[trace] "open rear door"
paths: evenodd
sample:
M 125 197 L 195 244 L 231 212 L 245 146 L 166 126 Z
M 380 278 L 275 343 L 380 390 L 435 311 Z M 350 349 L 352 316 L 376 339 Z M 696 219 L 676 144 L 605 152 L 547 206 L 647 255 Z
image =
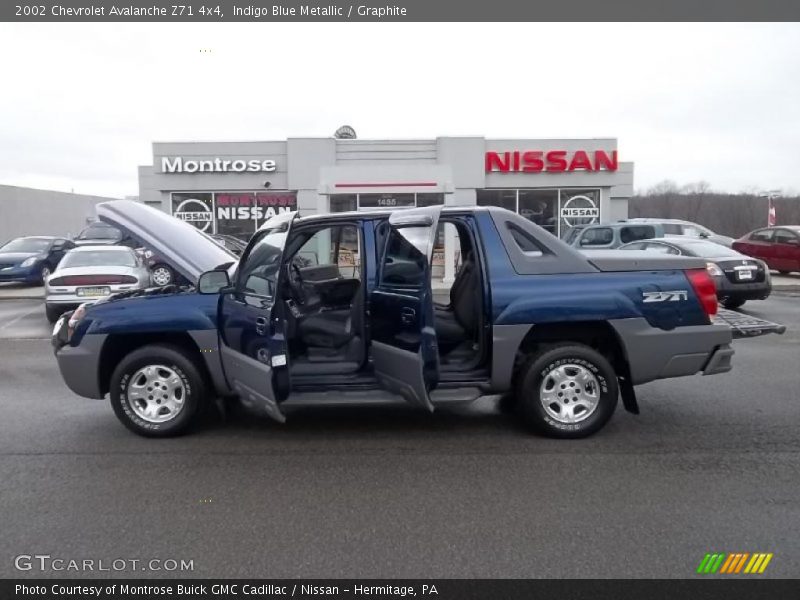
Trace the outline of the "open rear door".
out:
M 404 397 L 409 402 L 433 411 L 429 393 L 438 384 L 439 372 L 438 348 L 434 326 L 433 299 L 431 285 L 431 260 L 441 207 L 422 208 L 396 211 L 389 218 L 385 244 L 382 249 L 377 284 L 370 298 L 371 351 L 375 373 L 383 387 Z

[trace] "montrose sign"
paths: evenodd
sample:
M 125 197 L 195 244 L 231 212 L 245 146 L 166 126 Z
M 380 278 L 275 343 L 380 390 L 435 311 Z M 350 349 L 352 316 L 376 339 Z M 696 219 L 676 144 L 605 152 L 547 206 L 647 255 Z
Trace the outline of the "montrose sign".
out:
M 543 151 L 539 150 L 517 150 L 504 152 L 490 151 L 485 152 L 485 172 L 520 172 L 529 173 L 552 172 L 590 171 L 618 171 L 618 156 L 616 150 L 608 152 L 601 150 L 593 151 L 577 150 L 573 152 L 562 150 Z
M 276 161 L 271 159 L 223 159 L 219 158 L 207 159 L 187 159 L 179 157 L 161 157 L 161 172 L 166 173 L 223 173 L 232 172 L 236 173 L 251 172 L 276 172 Z

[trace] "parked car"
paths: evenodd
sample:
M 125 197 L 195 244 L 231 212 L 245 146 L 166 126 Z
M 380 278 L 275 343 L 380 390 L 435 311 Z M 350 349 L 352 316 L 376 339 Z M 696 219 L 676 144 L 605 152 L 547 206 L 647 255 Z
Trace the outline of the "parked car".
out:
M 664 254 L 697 257 L 705 259 L 708 272 L 714 279 L 719 300 L 725 308 L 732 309 L 739 308 L 748 300 L 763 300 L 769 296 L 772 289 L 771 278 L 767 266 L 763 261 L 751 258 L 734 250 L 701 238 L 669 238 L 638 241 L 621 246 L 619 250 L 643 250 Z
M 784 274 L 800 270 L 800 226 L 780 226 L 757 229 L 740 238 L 733 243 L 733 248 L 746 255 L 763 260 L 770 268 Z
M 666 235 L 663 227 L 660 223 L 646 224 L 633 224 L 625 222 L 587 225 L 571 238 L 570 245 L 577 248 L 590 250 L 613 249 L 617 248 L 624 244 L 643 239 L 660 238 Z
M 123 229 L 167 257 L 194 287 L 141 290 L 117 294 L 63 315 L 52 332 L 55 354 L 63 379 L 75 393 L 92 399 L 109 395 L 115 414 L 128 429 L 145 436 L 166 436 L 186 432 L 206 401 L 235 394 L 248 408 L 282 422 L 294 406 L 406 401 L 430 411 L 439 405 L 512 392 L 523 419 L 540 433 L 563 438 L 584 437 L 601 429 L 615 410 L 620 392 L 626 409 L 638 413 L 634 385 L 662 378 L 731 370 L 733 329 L 711 323 L 718 306 L 714 284 L 704 259 L 618 252 L 583 255 L 516 213 L 494 207 L 428 207 L 388 212 L 337 213 L 302 217 L 293 212 L 273 217 L 256 232 L 239 262 L 231 264 L 232 255 L 189 224 L 140 203 L 121 200 L 97 205 L 99 219 Z M 432 251 L 439 222 L 456 227 L 462 262 L 446 305 L 434 305 L 431 280 Z M 353 238 L 358 239 L 359 267 L 342 271 L 338 264 L 341 240 Z M 302 267 L 294 257 L 315 251 L 317 262 Z
M 223 246 L 237 256 L 241 256 L 247 245 L 247 243 L 234 236 L 222 234 L 215 234 L 210 236 L 218 243 Z
M 734 240 L 730 237 L 715 233 L 708 228 L 704 226 L 694 222 L 676 219 L 640 218 L 631 218 L 623 221 L 629 223 L 641 223 L 650 224 L 657 223 L 661 225 L 665 236 L 682 236 L 707 239 L 713 242 L 730 248 Z
M 48 321 L 54 324 L 63 312 L 117 292 L 148 288 L 150 281 L 150 275 L 146 266 L 133 250 L 125 246 L 80 246 L 68 252 L 46 282 L 45 295 L 45 308 Z
M 89 245 L 93 246 L 104 245 L 124 245 L 134 248 L 137 244 L 130 237 L 125 235 L 117 228 L 101 222 L 94 222 L 89 225 L 80 232 L 73 240 L 76 246 L 84 246 Z
M 37 285 L 43 284 L 52 271 L 56 268 L 66 251 L 74 247 L 73 243 L 63 238 L 43 236 L 33 236 L 16 238 L 0 246 L 0 282 L 20 282 Z

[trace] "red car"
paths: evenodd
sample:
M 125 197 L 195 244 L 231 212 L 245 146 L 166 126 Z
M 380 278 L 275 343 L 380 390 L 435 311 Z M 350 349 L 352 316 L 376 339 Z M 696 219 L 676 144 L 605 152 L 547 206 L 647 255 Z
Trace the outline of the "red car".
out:
M 759 229 L 747 234 L 734 242 L 732 247 L 736 250 L 749 256 L 761 259 L 766 262 L 770 269 L 779 271 L 782 275 L 794 271 L 800 271 L 800 226 L 779 226 Z

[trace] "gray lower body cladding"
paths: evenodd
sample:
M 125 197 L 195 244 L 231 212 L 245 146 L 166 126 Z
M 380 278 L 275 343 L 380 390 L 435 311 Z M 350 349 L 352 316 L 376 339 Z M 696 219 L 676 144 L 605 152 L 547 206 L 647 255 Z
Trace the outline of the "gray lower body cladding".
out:
M 65 345 L 56 351 L 56 358 L 62 377 L 69 388 L 78 395 L 89 398 L 103 399 L 104 395 L 101 391 L 99 367 L 102 349 L 107 337 L 105 334 L 85 335 L 78 346 Z
M 726 372 L 731 369 L 731 359 L 734 352 L 730 345 L 732 341 L 732 331 L 727 325 L 708 325 L 679 327 L 672 330 L 664 330 L 652 327 L 644 318 L 611 320 L 610 323 L 617 333 L 624 347 L 631 372 L 632 383 L 636 385 L 659 379 L 693 375 L 701 371 L 706 375 Z

